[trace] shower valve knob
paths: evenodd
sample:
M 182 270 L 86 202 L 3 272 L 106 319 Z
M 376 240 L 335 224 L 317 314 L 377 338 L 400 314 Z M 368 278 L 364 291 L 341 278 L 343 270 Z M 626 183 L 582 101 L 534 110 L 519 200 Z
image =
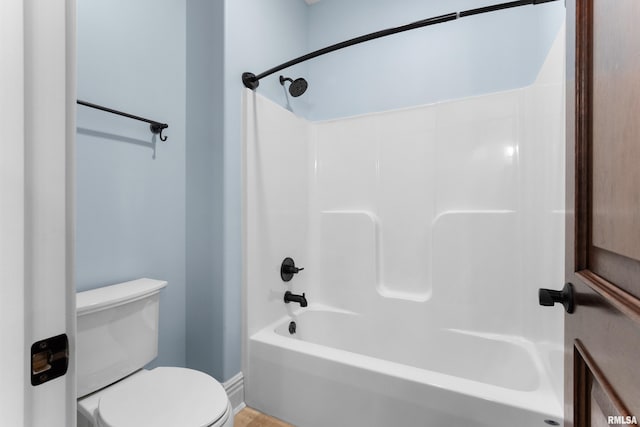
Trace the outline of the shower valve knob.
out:
M 286 282 L 290 281 L 294 277 L 292 276 L 300 271 L 304 270 L 304 268 L 300 268 L 296 267 L 293 258 L 288 257 L 283 260 L 280 272 L 282 280 Z
M 552 306 L 556 303 L 561 303 L 564 307 L 567 313 L 573 313 L 574 309 L 574 302 L 573 287 L 571 283 L 566 283 L 561 291 L 540 288 L 538 293 L 539 297 L 539 304 L 543 306 Z

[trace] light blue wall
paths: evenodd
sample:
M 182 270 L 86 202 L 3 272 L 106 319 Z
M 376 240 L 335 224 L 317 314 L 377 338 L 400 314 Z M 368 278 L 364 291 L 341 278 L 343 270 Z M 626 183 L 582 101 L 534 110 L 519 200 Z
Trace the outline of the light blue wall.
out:
M 241 76 L 244 71 L 259 74 L 279 64 L 308 53 L 308 7 L 303 0 L 226 0 L 225 33 L 225 67 L 227 98 L 224 102 L 231 102 L 240 109 L 240 90 L 244 88 L 241 82 Z M 264 78 L 260 82 L 258 92 L 283 106 L 299 112 L 306 110 L 308 101 L 304 97 L 293 98 L 287 93 L 288 82 L 284 88 L 279 82 L 279 75 L 295 78 L 308 75 L 307 63 L 303 63 Z M 232 115 L 238 117 L 235 111 Z
M 168 123 L 166 143 L 151 135 L 147 124 L 78 106 L 76 174 L 77 183 L 76 269 L 77 289 L 83 290 L 143 277 L 168 280 L 169 284 L 161 293 L 159 355 L 154 364 L 183 366 L 185 362 L 185 6 L 184 0 L 77 0 L 77 22 L 78 98 L 124 111 Z
M 311 105 L 308 116 L 313 120 L 334 118 L 411 106 L 505 90 L 524 86 L 533 82 L 564 19 L 564 1 L 558 1 L 535 6 L 526 6 L 462 19 L 406 32 L 351 47 L 309 61 L 309 89 L 305 97 Z M 309 8 L 309 50 L 314 50 L 364 34 L 417 21 L 430 17 L 485 6 L 500 1 L 456 0 L 322 0 Z
M 187 163 L 186 178 L 187 244 L 186 248 L 187 260 L 187 319 L 187 341 L 186 346 L 187 366 L 207 372 L 220 380 L 225 380 L 223 344 L 225 334 L 224 299 L 223 180 L 224 164 L 223 148 L 224 66 L 224 1 L 188 0 L 187 5 Z M 237 323 L 239 319 L 231 318 L 231 322 Z

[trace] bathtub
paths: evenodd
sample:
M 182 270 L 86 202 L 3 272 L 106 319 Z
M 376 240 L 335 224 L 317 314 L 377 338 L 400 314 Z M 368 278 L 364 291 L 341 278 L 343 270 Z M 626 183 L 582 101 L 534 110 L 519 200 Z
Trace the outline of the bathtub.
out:
M 325 306 L 311 305 L 266 327 L 249 337 L 245 384 L 248 405 L 301 427 L 343 426 L 348 427 L 394 427 L 413 426 L 436 427 L 460 426 L 483 427 L 530 427 L 562 424 L 561 398 L 554 391 L 548 375 L 553 363 L 563 363 L 560 349 L 545 349 L 519 337 L 451 329 L 426 329 L 421 325 L 401 325 L 390 319 L 378 319 Z M 289 334 L 290 321 L 296 322 L 296 333 Z

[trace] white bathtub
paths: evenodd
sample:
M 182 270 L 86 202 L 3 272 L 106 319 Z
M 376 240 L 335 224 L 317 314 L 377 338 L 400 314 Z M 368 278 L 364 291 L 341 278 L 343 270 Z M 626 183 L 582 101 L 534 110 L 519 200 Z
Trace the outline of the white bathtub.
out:
M 422 326 L 401 325 L 388 318 L 380 320 L 375 324 L 364 316 L 320 306 L 310 306 L 259 331 L 249 338 L 249 370 L 246 374 L 247 404 L 251 406 L 301 427 L 343 426 L 348 427 L 394 427 L 413 426 L 436 427 L 459 426 L 484 427 L 547 426 L 545 419 L 562 423 L 562 407 L 548 379 L 551 364 L 561 360 L 561 354 L 546 351 L 521 338 L 494 334 L 481 334 L 459 330 L 428 330 Z M 288 330 L 290 320 L 296 320 L 297 332 L 291 336 Z

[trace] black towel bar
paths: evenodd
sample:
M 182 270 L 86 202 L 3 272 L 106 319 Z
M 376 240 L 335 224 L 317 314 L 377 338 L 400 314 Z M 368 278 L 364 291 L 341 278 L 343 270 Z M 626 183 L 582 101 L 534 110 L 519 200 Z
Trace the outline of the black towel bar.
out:
M 84 101 L 78 100 L 77 101 L 78 104 L 92 108 L 97 109 L 114 114 L 130 118 L 136 120 L 145 122 L 150 124 L 150 129 L 153 134 L 159 134 L 160 141 L 166 141 L 167 137 L 162 135 L 162 131 L 167 128 L 168 128 L 168 124 L 159 122 L 141 117 L 109 108 L 95 104 Z

